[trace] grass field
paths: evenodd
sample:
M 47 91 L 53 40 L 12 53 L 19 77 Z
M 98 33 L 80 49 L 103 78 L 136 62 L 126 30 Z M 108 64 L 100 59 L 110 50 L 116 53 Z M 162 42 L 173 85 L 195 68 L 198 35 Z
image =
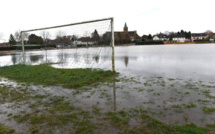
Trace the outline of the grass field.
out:
M 20 65 L 1 67 L 0 70 L 1 76 L 15 80 L 18 82 L 22 82 L 31 83 L 38 85 L 44 85 L 48 86 L 52 85 L 60 85 L 67 88 L 78 88 L 84 86 L 88 86 L 99 82 L 103 82 L 109 80 L 117 75 L 117 73 L 113 73 L 112 71 L 107 71 L 96 69 L 58 69 L 51 67 L 48 65 L 43 64 L 43 65 L 32 66 L 30 65 Z

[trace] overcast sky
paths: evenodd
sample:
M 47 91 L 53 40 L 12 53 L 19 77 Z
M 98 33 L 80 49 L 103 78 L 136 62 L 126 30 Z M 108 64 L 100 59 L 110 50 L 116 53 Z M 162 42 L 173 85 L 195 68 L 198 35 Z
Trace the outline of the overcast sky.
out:
M 196 32 L 203 32 L 207 30 L 211 30 L 215 32 L 215 20 L 214 16 L 215 10 L 215 0 L 105 0 L 36 0 L 1 0 L 0 13 L 1 17 L 0 22 L 0 33 L 7 42 L 10 34 L 18 30 L 23 30 L 64 24 L 82 21 L 105 18 L 110 17 L 114 17 L 115 21 L 115 30 L 118 31 L 122 30 L 125 22 L 127 22 L 128 28 L 130 30 L 136 30 L 141 37 L 144 34 L 155 34 L 160 32 L 169 31 L 178 31 L 182 29 L 187 31 Z

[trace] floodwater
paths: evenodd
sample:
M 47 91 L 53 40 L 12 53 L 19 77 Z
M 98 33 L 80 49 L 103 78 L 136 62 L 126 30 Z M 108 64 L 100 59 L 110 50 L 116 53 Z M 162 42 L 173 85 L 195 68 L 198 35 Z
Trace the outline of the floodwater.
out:
M 206 108 L 215 108 L 215 44 L 200 44 L 196 45 L 171 45 L 149 46 L 135 46 L 115 47 L 115 63 L 116 71 L 120 73 L 120 82 L 115 82 L 111 84 L 101 84 L 95 88 L 85 87 L 89 89 L 78 92 L 75 90 L 67 89 L 60 87 L 29 86 L 32 90 L 37 91 L 42 94 L 49 94 L 55 96 L 67 96 L 70 102 L 87 110 L 95 106 L 100 108 L 105 111 L 109 111 L 136 108 L 142 108 L 147 110 L 149 115 L 166 123 L 184 124 L 189 123 L 194 123 L 199 126 L 203 126 L 215 123 L 215 113 L 205 113 L 203 109 Z M 60 68 L 75 68 L 79 67 L 86 68 L 95 68 L 112 69 L 111 48 L 90 48 L 88 49 L 85 48 L 81 49 L 69 49 L 59 50 L 37 51 L 30 51 L 26 53 L 26 63 L 35 65 L 43 63 L 52 63 L 52 66 Z M 19 52 L 12 55 L 6 55 L 0 56 L 0 66 L 11 65 L 23 62 L 23 59 Z M 15 86 L 12 81 L 5 79 L 0 79 L 2 83 Z M 0 107 L 4 109 L 1 113 L 6 111 L 5 105 L 0 105 Z M 2 119 L 4 119 L 1 114 Z
M 201 80 L 215 80 L 215 44 L 200 44 L 198 45 L 176 45 L 154 46 L 136 46 L 116 48 L 116 65 L 117 71 L 133 74 L 140 76 L 162 76 L 178 78 L 189 78 Z
M 115 63 L 116 71 L 126 75 L 143 76 L 147 77 L 150 76 L 159 76 L 179 78 L 189 78 L 199 80 L 215 80 L 215 44 L 193 44 L 191 45 L 171 45 L 149 46 L 135 46 L 115 47 Z M 69 68 L 84 68 L 88 67 L 97 68 L 112 69 L 111 48 L 106 48 L 102 49 L 98 48 L 90 48 L 88 49 L 84 48 L 82 49 L 69 49 L 59 50 L 37 51 L 33 52 L 31 51 L 26 53 L 26 60 L 27 64 L 38 64 L 50 62 L 53 63 L 58 63 L 58 65 L 52 65 L 56 67 Z M 23 59 L 21 53 L 16 53 L 13 55 L 8 55 L 0 56 L 0 66 L 22 63 Z

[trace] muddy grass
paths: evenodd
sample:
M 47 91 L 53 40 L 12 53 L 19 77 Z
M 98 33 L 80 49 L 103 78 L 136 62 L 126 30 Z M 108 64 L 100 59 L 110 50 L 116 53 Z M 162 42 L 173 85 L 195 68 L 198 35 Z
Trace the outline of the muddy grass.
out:
M 4 76 L 16 81 L 12 81 L 4 78 L 0 78 L 0 133 L 63 133 L 92 134 L 97 133 L 110 134 L 134 134 L 132 133 L 140 134 L 144 133 L 153 134 L 213 134 L 215 129 L 212 116 L 215 114 L 214 107 L 214 82 L 206 83 L 197 81 L 185 80 L 187 81 L 171 78 L 166 78 L 158 77 L 137 79 L 133 77 L 126 78 L 118 76 L 114 74 L 100 70 L 79 70 L 78 73 L 68 70 L 54 69 L 46 65 L 32 67 L 20 65 L 3 69 L 7 71 L 0 73 Z M 88 73 L 92 73 L 89 75 L 97 75 L 91 79 L 94 83 L 85 82 L 77 86 L 68 86 L 68 82 L 74 81 L 65 73 L 69 73 L 80 81 Z M 199 125 L 197 119 L 203 115 L 208 121 L 203 125 Z M 57 76 L 65 80 L 65 82 L 59 79 L 54 81 L 50 76 Z M 38 78 L 45 79 L 50 79 L 49 83 L 42 81 Z M 41 73 L 47 73 L 46 71 L 50 71 L 51 73 L 44 76 Z M 27 70 L 34 73 L 24 72 L 23 66 Z M 40 69 L 48 69 L 45 71 L 38 70 Z M 180 117 L 179 122 L 177 122 L 177 117 Z M 79 71 L 87 71 L 81 74 Z M 31 79 L 32 75 L 36 78 Z M 32 83 L 41 85 L 32 85 Z M 15 70 L 17 66 L 19 69 Z M 192 118 L 194 114 L 195 119 Z M 54 86 L 49 86 L 53 84 Z

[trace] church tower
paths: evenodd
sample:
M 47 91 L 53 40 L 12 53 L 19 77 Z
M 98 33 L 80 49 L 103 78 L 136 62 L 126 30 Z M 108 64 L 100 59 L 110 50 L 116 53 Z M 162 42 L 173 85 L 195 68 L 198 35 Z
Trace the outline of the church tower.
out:
M 128 28 L 126 23 L 125 22 L 124 28 L 124 32 L 128 32 Z

